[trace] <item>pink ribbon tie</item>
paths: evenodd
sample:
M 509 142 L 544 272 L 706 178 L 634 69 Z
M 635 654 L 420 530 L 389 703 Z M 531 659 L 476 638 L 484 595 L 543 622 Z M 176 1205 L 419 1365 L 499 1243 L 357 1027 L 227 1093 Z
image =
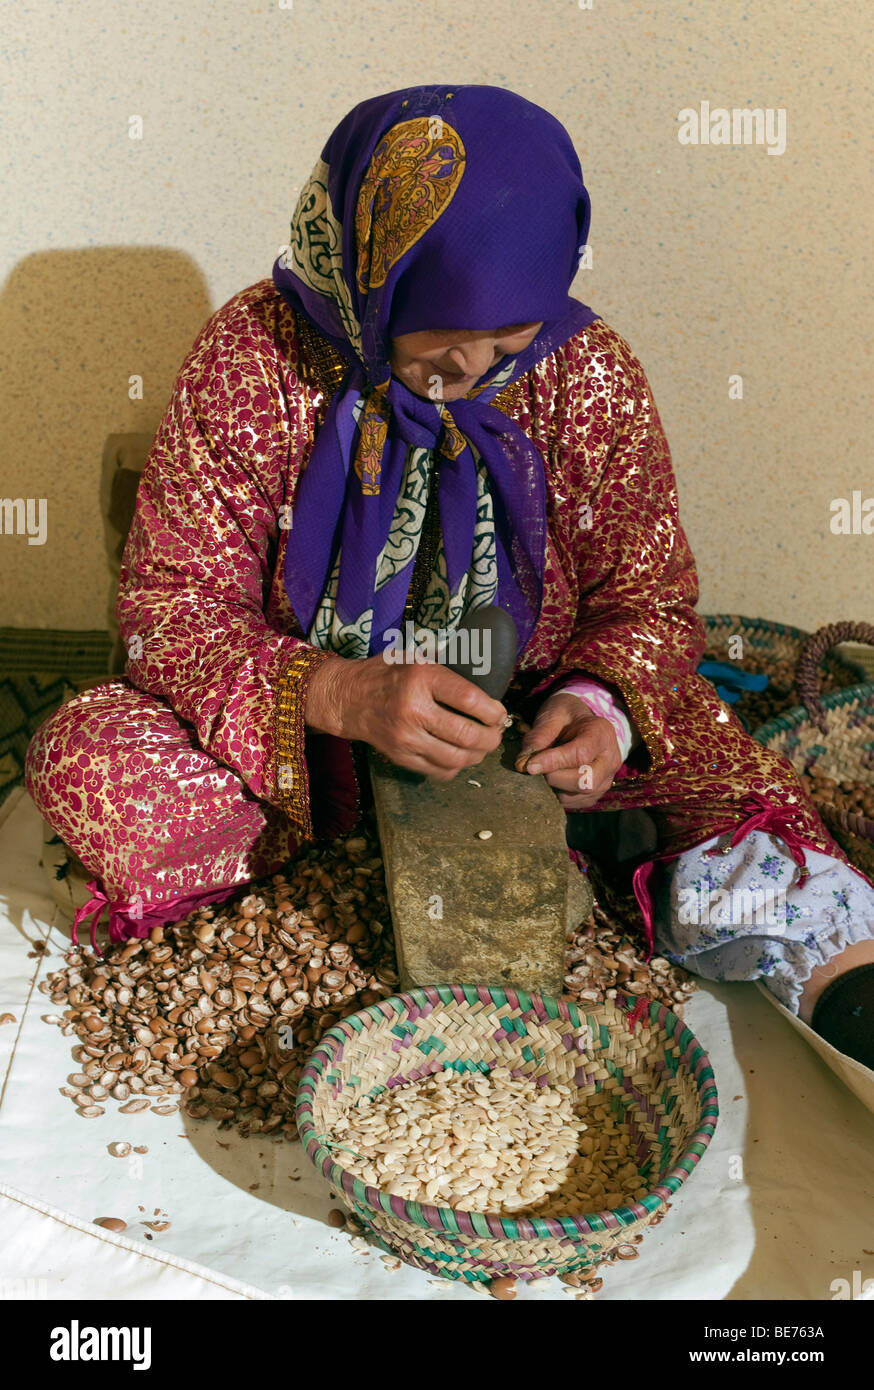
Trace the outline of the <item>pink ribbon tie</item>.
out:
M 224 885 L 218 888 L 194 890 L 186 894 L 170 897 L 164 902 L 144 904 L 140 895 L 136 894 L 130 899 L 117 898 L 111 901 L 98 880 L 94 878 L 86 883 L 92 897 L 75 912 L 72 928 L 72 939 L 74 946 L 78 947 L 78 926 L 88 918 L 92 918 L 90 933 L 91 944 L 96 954 L 103 955 L 96 941 L 97 928 L 104 909 L 109 908 L 108 933 L 111 943 L 146 937 L 154 926 L 182 921 L 197 907 L 221 902 L 240 890 L 241 884 Z
M 88 880 L 87 886 L 92 894 L 91 898 L 76 911 L 72 927 L 72 942 L 78 948 L 78 926 L 88 918 L 92 918 L 90 930 L 91 946 L 97 955 L 104 955 L 96 940 L 98 925 L 105 909 L 109 908 L 109 918 L 108 929 L 110 942 L 127 941 L 131 926 L 129 915 L 125 916 L 123 900 L 111 901 L 97 879 Z
M 92 895 L 88 901 L 78 908 L 74 916 L 72 927 L 72 942 L 75 947 L 79 948 L 78 928 L 88 917 L 92 918 L 90 933 L 91 946 L 96 953 L 102 955 L 102 951 L 97 944 L 96 935 L 99 921 L 104 909 L 110 905 L 108 897 L 101 887 L 97 879 L 88 880 L 87 886 Z
M 728 846 L 724 848 L 716 846 L 705 852 L 709 856 L 718 853 L 724 853 L 733 848 L 751 831 L 760 830 L 773 834 L 782 840 L 793 860 L 801 869 L 798 884 L 789 886 L 801 886 L 810 875 L 807 865 L 801 837 L 791 824 L 792 809 L 771 805 L 760 793 L 752 792 L 744 800 L 744 806 L 753 805 L 760 808 L 732 832 Z

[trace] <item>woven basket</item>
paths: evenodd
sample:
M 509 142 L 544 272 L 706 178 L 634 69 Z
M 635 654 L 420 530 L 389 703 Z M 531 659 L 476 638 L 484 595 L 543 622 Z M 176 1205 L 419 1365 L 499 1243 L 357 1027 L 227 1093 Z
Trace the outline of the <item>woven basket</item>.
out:
M 798 628 L 763 619 L 734 615 L 701 615 L 707 633 L 707 644 L 703 660 L 730 662 L 745 671 L 766 674 L 769 678 L 768 688 L 761 692 L 744 692 L 732 708 L 749 730 L 754 731 L 767 721 L 798 706 L 801 699 L 794 683 L 797 664 L 810 634 Z M 822 693 L 830 693 L 868 679 L 865 670 L 845 657 L 832 653 L 823 660 Z M 743 656 L 739 659 L 729 657 L 729 639 L 739 635 L 743 638 Z
M 760 743 L 786 757 L 801 774 L 815 766 L 832 779 L 874 780 L 874 682 L 863 682 L 822 697 L 818 674 L 824 655 L 836 642 L 853 641 L 874 645 L 874 625 L 843 623 L 825 626 L 808 639 L 797 666 L 796 683 L 804 705 L 773 719 L 753 733 Z M 870 877 L 874 876 L 874 821 L 862 815 L 835 807 L 819 799 L 814 802 L 822 821 L 854 865 Z
M 570 1001 L 506 990 L 457 985 L 432 987 L 399 994 L 347 1018 L 326 1033 L 302 1073 L 295 1110 L 300 1139 L 313 1163 L 383 1248 L 431 1274 L 480 1283 L 505 1275 L 524 1280 L 597 1268 L 602 1261 L 629 1256 L 621 1247 L 663 1214 L 672 1194 L 685 1182 L 709 1144 L 718 1116 L 717 1092 L 709 1059 L 692 1033 L 666 1007 L 645 999 L 617 996 L 582 1014 Z M 344 1167 L 344 1152 L 330 1137 L 337 1118 L 360 1100 L 445 1069 L 487 1072 L 499 1062 L 514 1072 L 575 1086 L 581 1101 L 597 1094 L 631 1139 L 648 1195 L 628 1207 L 557 1218 L 511 1218 L 409 1202 L 361 1182 Z

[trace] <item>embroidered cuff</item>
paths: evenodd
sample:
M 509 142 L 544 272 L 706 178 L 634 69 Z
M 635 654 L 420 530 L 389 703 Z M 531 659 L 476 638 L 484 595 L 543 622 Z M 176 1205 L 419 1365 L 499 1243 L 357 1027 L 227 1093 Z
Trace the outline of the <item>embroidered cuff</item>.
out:
M 312 674 L 331 654 L 314 647 L 302 646 L 291 654 L 281 673 L 274 708 L 274 739 L 275 777 L 278 803 L 298 829 L 302 839 L 312 839 L 313 833 L 309 791 L 309 781 L 305 752 L 305 711 L 307 685 Z
M 635 743 L 635 732 L 628 714 L 622 707 L 618 698 L 601 682 L 590 677 L 576 676 L 561 683 L 553 693 L 559 692 L 572 694 L 579 698 L 597 715 L 608 720 L 613 728 L 616 735 L 623 764 L 625 762 Z
M 640 736 L 642 748 L 649 757 L 649 766 L 632 769 L 629 765 L 616 776 L 648 777 L 659 771 L 669 762 L 673 752 L 673 747 L 664 721 L 659 715 L 657 707 L 642 695 L 628 677 L 627 671 L 612 670 L 602 661 L 585 658 L 585 669 L 581 660 L 565 660 L 564 671 L 559 670 L 543 680 L 528 693 L 528 699 L 541 701 L 561 687 L 562 681 L 590 677 L 608 682 L 620 692 L 635 728 Z M 639 746 L 635 751 L 635 764 L 641 751 Z

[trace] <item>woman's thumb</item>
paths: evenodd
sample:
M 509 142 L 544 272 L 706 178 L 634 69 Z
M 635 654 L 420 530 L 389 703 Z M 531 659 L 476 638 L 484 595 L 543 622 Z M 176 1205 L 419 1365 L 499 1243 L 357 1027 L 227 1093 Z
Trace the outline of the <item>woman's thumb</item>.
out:
M 521 772 L 525 771 L 528 763 L 535 753 L 552 747 L 567 721 L 566 712 L 555 706 L 551 708 L 548 700 L 538 713 L 530 730 L 525 735 L 522 742 L 522 749 L 515 762 L 516 769 Z

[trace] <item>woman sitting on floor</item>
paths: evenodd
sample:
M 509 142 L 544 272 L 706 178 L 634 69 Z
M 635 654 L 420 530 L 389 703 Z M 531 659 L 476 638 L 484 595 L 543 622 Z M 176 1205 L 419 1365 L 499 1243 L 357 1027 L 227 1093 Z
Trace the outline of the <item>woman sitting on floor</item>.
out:
M 534 713 L 526 775 L 544 776 L 572 818 L 592 809 L 648 811 L 657 837 L 637 863 L 633 885 L 648 928 L 665 954 L 708 979 L 763 980 L 774 995 L 846 1053 L 873 1064 L 874 890 L 828 835 L 789 764 L 756 743 L 696 669 L 703 647 L 694 561 L 680 523 L 669 448 L 643 368 L 620 334 L 568 294 L 589 232 L 589 199 L 569 136 L 552 115 L 497 87 L 433 87 L 396 92 L 360 103 L 332 133 L 294 212 L 289 246 L 267 279 L 237 294 L 207 322 L 182 368 L 142 479 L 116 607 L 129 658 L 124 679 L 113 679 L 62 706 L 34 735 L 27 762 L 27 785 L 42 814 L 95 877 L 96 907 L 109 902 L 111 935 L 142 934 L 285 864 L 302 844 L 349 829 L 359 813 L 362 743 L 404 767 L 444 780 L 474 766 L 501 741 L 507 708 L 441 664 L 399 664 L 382 659 L 391 632 L 406 622 L 444 633 L 474 611 L 497 604 L 513 617 L 519 645 L 508 706 Z M 758 889 L 786 889 L 776 926 L 733 920 L 713 931 L 679 909 L 690 889 Z

